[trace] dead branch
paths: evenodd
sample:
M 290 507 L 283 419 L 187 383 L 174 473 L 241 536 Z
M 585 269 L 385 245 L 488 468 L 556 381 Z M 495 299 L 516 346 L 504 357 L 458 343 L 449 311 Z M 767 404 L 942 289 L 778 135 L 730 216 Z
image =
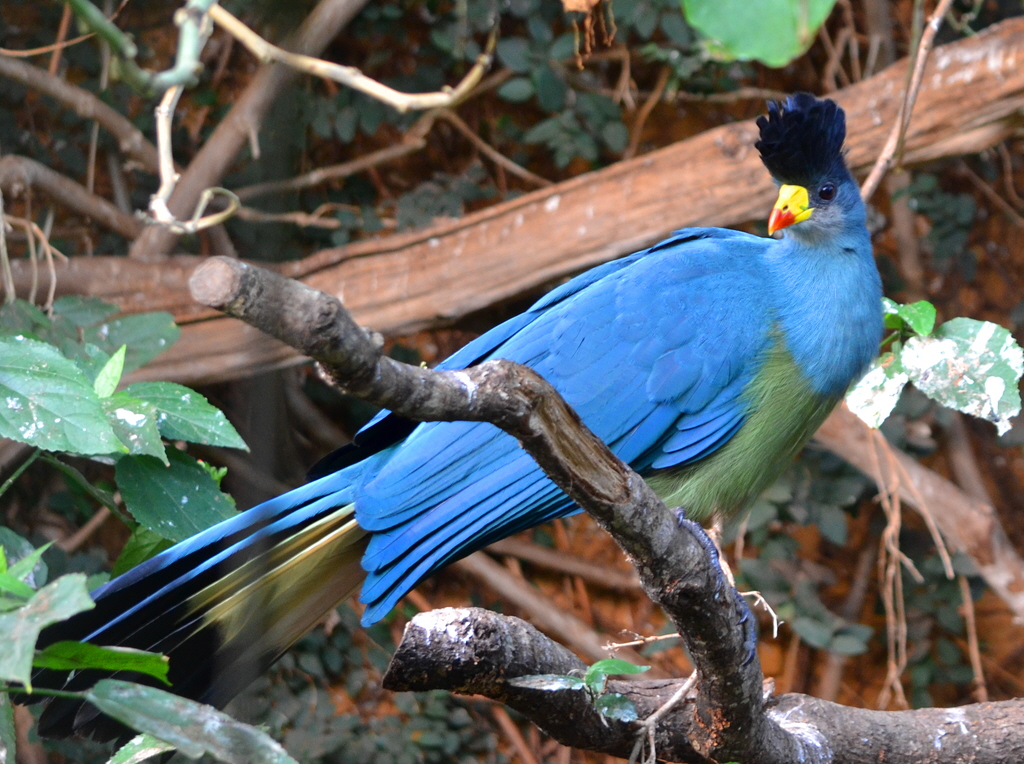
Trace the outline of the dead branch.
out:
M 0 190 L 9 198 L 17 198 L 31 189 L 44 193 L 59 204 L 104 226 L 129 239 L 135 239 L 143 229 L 143 223 L 136 218 L 123 212 L 105 199 L 89 192 L 86 188 L 69 178 L 30 158 L 14 155 L 8 155 L 0 158 Z
M 829 417 L 815 436 L 817 441 L 858 468 L 882 486 L 896 485 L 902 502 L 919 509 L 921 501 L 925 502 L 942 535 L 953 549 L 969 556 L 986 582 L 1019 618 L 1024 618 L 1024 562 L 1011 544 L 992 506 L 971 498 L 951 482 L 921 465 L 908 455 L 893 448 L 890 459 L 873 460 L 870 439 L 874 432 L 842 405 Z

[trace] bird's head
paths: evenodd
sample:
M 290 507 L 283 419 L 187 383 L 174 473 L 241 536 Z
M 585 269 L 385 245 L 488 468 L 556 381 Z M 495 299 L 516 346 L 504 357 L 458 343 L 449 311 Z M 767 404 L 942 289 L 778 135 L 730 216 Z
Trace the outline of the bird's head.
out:
M 767 169 L 780 185 L 779 196 L 770 216 L 768 225 L 769 235 L 794 225 L 793 233 L 800 238 L 813 239 L 836 232 L 850 222 L 848 213 L 860 207 L 857 187 L 845 164 L 842 148 L 846 133 L 844 112 L 834 101 L 799 92 L 780 103 L 768 103 L 768 115 L 759 118 L 760 140 L 755 144 Z

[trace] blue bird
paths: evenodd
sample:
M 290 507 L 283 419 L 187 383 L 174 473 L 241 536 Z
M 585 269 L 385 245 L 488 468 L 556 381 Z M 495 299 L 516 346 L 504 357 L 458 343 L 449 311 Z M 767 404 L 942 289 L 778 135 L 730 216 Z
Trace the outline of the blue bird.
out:
M 493 357 L 528 364 L 554 385 L 593 431 L 649 482 L 669 506 L 683 506 L 691 519 L 738 512 L 783 470 L 873 358 L 882 333 L 881 291 L 858 189 L 843 160 L 845 114 L 834 102 L 800 94 L 768 107 L 756 146 L 768 170 L 781 187 L 769 220 L 769 233 L 786 230 L 778 240 L 717 228 L 688 228 L 641 252 L 594 268 L 549 293 L 524 313 L 492 329 L 440 364 L 443 369 L 463 368 Z M 170 656 L 170 677 L 175 693 L 222 706 L 362 583 L 363 624 L 378 621 L 417 583 L 447 564 L 510 534 L 579 511 L 508 434 L 482 423 L 412 423 L 384 411 L 359 432 L 354 441 L 321 465 L 317 479 L 184 541 L 95 591 L 96 607 L 44 632 L 43 643 L 67 638 L 164 652 Z M 40 733 L 59 737 L 78 732 L 107 740 L 124 730 L 89 706 L 59 698 L 43 712 Z M 43 671 L 33 684 L 82 689 L 100 677 L 87 670 L 69 679 Z

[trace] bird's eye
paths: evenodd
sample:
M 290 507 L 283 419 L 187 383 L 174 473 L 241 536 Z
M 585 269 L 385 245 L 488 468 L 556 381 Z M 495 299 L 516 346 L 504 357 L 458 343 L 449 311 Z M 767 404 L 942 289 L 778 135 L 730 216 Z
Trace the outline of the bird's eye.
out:
M 834 185 L 830 184 L 824 184 L 819 190 L 819 197 L 825 201 L 829 201 L 834 198 L 836 190 Z

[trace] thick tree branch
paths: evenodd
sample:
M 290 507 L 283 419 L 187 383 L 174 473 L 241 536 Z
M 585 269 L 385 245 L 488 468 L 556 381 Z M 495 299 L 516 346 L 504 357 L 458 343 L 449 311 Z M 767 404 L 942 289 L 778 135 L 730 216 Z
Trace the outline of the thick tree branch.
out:
M 752 147 L 757 132 L 752 120 L 725 125 L 667 147 L 429 228 L 329 249 L 281 268 L 284 273 L 342 297 L 359 322 L 392 336 L 439 325 L 651 243 L 680 227 L 691 225 L 732 225 L 767 216 L 775 189 Z M 197 310 L 188 293 L 187 278 L 195 260 L 175 258 L 152 264 L 96 256 L 61 268 L 59 292 L 100 296 L 132 312 L 162 308 L 186 324 L 181 341 L 139 373 L 153 378 L 199 384 L 245 376 L 299 361 L 294 351 L 238 322 Z M 977 35 L 933 50 L 906 139 L 905 165 L 984 149 L 1006 138 L 1020 123 L 1024 92 L 1024 19 L 1010 19 Z M 880 151 L 899 108 L 907 64 L 900 61 L 871 79 L 833 94 L 848 113 L 850 158 L 854 168 L 865 171 Z M 211 164 L 194 163 L 185 176 L 225 166 L 249 133 L 240 109 L 242 98 L 214 136 L 231 133 L 238 144 L 210 138 Z M 26 267 L 13 264 L 22 295 L 31 278 Z M 219 173 L 210 172 L 194 193 L 190 206 Z M 523 241 L 544 243 L 524 248 Z M 176 193 L 189 184 L 182 178 Z
M 704 533 L 665 508 L 644 482 L 592 435 L 552 387 L 528 368 L 504 361 L 490 361 L 463 371 L 435 371 L 403 365 L 383 355 L 381 338 L 358 327 L 338 300 L 304 285 L 235 260 L 215 258 L 196 269 L 190 283 L 196 300 L 242 319 L 318 360 L 325 375 L 348 391 L 411 419 L 488 421 L 516 437 L 549 477 L 612 534 L 637 568 L 646 592 L 668 612 L 683 638 L 698 673 L 697 690 L 657 723 L 655 738 L 658 757 L 687 762 L 742 761 L 746 764 L 820 763 L 863 764 L 884 760 L 898 764 L 972 762 L 984 764 L 1018 760 L 1024 752 L 1024 705 L 1022 701 L 895 713 L 851 709 L 797 694 L 765 699 L 762 677 L 749 632 L 749 610 L 721 574 L 714 551 Z M 387 677 L 388 686 L 398 689 L 442 688 L 490 695 L 522 711 L 566 744 L 627 756 L 636 741 L 636 726 L 601 720 L 584 692 L 530 690 L 508 684 L 510 678 L 534 674 L 579 672 L 583 666 L 564 650 L 518 620 L 478 611 L 442 610 L 415 617 Z M 614 684 L 610 689 L 630 696 L 643 719 L 658 709 L 679 687 L 678 681 L 655 681 Z
M 524 689 L 508 682 L 518 677 L 541 674 L 579 675 L 586 667 L 562 648 L 518 619 L 473 608 L 450 608 L 417 615 L 409 624 L 384 680 L 385 687 L 396 691 L 438 689 L 490 697 L 514 708 L 564 744 L 628 757 L 633 747 L 636 733 L 634 726 L 600 719 L 585 692 Z M 764 714 L 802 744 L 803 758 L 779 759 L 771 749 L 752 749 L 743 764 L 764 764 L 777 761 L 840 764 L 962 764 L 1003 764 L 1024 760 L 1024 700 L 976 704 L 955 708 L 889 712 L 848 707 L 800 694 L 789 694 L 768 698 Z M 689 693 L 677 713 L 667 714 L 657 732 L 657 753 L 660 760 L 710 764 L 691 744 L 705 735 L 693 711 L 700 701 L 696 690 Z M 643 719 L 664 704 L 685 680 L 610 681 L 608 690 L 628 696 Z
M 750 632 L 750 613 L 739 594 L 725 580 L 709 540 L 699 528 L 679 521 L 660 501 L 647 484 L 595 437 L 552 387 L 529 368 L 506 361 L 488 361 L 463 371 L 437 371 L 401 364 L 382 354 L 383 339 L 358 327 L 337 299 L 271 272 L 225 258 L 213 258 L 196 269 L 189 283 L 197 301 L 246 321 L 316 359 L 325 375 L 346 391 L 416 421 L 488 421 L 516 438 L 554 482 L 609 531 L 637 567 L 646 593 L 665 608 L 683 637 L 697 671 L 700 694 L 693 708 L 694 728 L 703 732 L 691 742 L 701 754 L 712 759 L 752 761 L 755 750 L 766 761 L 807 760 L 802 740 L 786 733 L 763 713 L 762 676 Z

